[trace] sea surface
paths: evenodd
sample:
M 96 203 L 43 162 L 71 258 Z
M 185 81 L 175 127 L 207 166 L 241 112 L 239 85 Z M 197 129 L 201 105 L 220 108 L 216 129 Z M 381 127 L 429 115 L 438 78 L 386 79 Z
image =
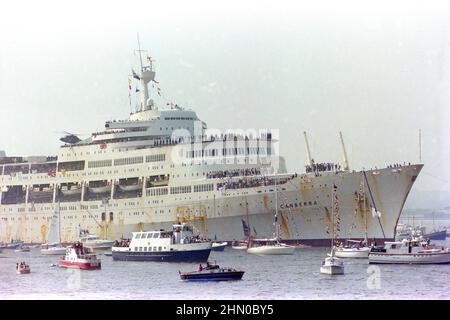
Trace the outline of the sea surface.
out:
M 367 259 L 345 259 L 345 275 L 331 276 L 320 274 L 319 268 L 329 249 L 325 248 L 298 248 L 293 256 L 257 256 L 227 247 L 224 252 L 212 252 L 209 260 L 223 266 L 235 267 L 246 271 L 241 281 L 217 282 L 181 282 L 178 272 L 197 270 L 198 264 L 194 263 L 133 262 L 112 261 L 112 257 L 101 254 L 102 269 L 91 271 L 60 268 L 51 264 L 58 264 L 58 257 L 42 256 L 38 247 L 22 253 L 4 249 L 0 256 L 0 299 L 114 299 L 118 300 L 139 299 L 315 299 L 450 299 L 450 265 L 369 265 Z M 31 267 L 31 273 L 27 275 L 16 275 L 15 264 L 19 261 L 26 261 Z M 445 241 L 434 243 L 450 246 L 450 238 Z

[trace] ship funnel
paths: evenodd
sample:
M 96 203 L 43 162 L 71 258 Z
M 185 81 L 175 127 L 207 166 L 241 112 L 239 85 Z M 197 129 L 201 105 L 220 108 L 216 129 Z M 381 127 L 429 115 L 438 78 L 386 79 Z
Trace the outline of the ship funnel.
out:
M 347 171 L 349 170 L 349 166 L 347 154 L 343 138 L 342 132 L 339 132 L 341 143 L 343 151 L 344 161 L 343 165 L 343 169 Z
M 312 167 L 313 162 L 312 161 L 310 150 L 309 144 L 307 136 L 306 131 L 302 132 L 304 133 L 304 137 L 305 141 L 307 154 L 309 166 L 310 164 Z

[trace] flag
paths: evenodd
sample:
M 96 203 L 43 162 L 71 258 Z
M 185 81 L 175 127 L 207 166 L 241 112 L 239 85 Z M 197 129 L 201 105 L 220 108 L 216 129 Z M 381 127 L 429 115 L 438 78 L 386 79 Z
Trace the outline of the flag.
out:
M 136 74 L 136 73 L 132 68 L 132 74 L 133 78 L 138 79 L 136 80 L 140 80 L 140 78 L 138 74 Z
M 250 229 L 249 227 L 243 219 L 240 220 L 242 220 L 244 235 L 246 238 L 250 237 Z

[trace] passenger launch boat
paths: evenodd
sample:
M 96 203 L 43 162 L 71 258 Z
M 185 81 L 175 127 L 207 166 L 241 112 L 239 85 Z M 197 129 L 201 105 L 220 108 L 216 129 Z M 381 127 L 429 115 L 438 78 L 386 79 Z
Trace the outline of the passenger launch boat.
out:
M 129 80 L 129 104 L 123 108 L 134 110 L 126 119 L 105 121 L 103 129 L 82 140 L 73 133 L 61 138 L 63 142 L 56 155 L 21 157 L 8 156 L 0 157 L 0 241 L 9 241 L 13 236 L 28 243 L 46 243 L 48 226 L 57 202 L 61 201 L 61 232 L 65 241 L 78 241 L 77 225 L 96 232 L 100 238 L 111 240 L 129 237 L 138 230 L 169 229 L 174 223 L 189 222 L 207 238 L 222 241 L 231 241 L 243 238 L 241 219 L 248 221 L 258 238 L 271 238 L 273 233 L 273 214 L 278 209 L 281 233 L 284 243 L 302 243 L 306 245 L 327 245 L 331 236 L 325 232 L 330 210 L 328 193 L 323 191 L 334 183 L 338 185 L 341 204 L 350 210 L 341 213 L 341 229 L 346 231 L 336 237 L 342 240 L 351 228 L 353 238 L 364 238 L 364 224 L 362 219 L 354 219 L 353 213 L 356 208 L 358 218 L 368 214 L 374 209 L 381 210 L 381 216 L 368 222 L 368 233 L 377 241 L 394 238 L 395 227 L 408 194 L 422 168 L 421 164 L 403 164 L 394 169 L 389 167 L 359 171 L 349 166 L 343 145 L 344 163 L 315 162 L 307 146 L 305 154 L 308 161 L 303 172 L 287 172 L 284 159 L 278 152 L 280 143 L 293 143 L 291 139 L 279 141 L 277 130 L 241 131 L 223 133 L 208 128 L 195 111 L 171 102 L 161 101 L 161 90 L 152 58 L 139 48 L 139 69 L 132 71 Z M 366 180 L 367 209 L 363 210 L 361 198 L 355 197 L 362 179 Z M 280 199 L 275 206 L 275 181 L 280 193 Z M 140 98 L 134 98 L 134 92 L 139 92 Z M 28 220 L 16 218 L 27 215 Z M 254 128 L 258 123 L 248 124 Z
M 76 268 L 84 270 L 94 270 L 101 269 L 101 260 L 97 258 L 95 254 L 87 252 L 87 251 L 80 242 L 78 242 L 67 248 L 65 256 L 61 258 L 59 263 L 60 267 L 69 268 Z
M 405 239 L 400 242 L 386 242 L 384 247 L 376 247 L 372 248 L 369 254 L 369 263 L 374 264 L 445 264 L 450 263 L 450 251 L 448 248 L 435 246 L 431 246 L 426 242 L 422 242 L 418 239 L 413 239 L 409 240 Z
M 122 241 L 120 245 L 112 247 L 112 256 L 114 260 L 135 261 L 153 261 L 176 262 L 203 262 L 207 261 L 211 251 L 212 245 L 211 241 L 202 240 L 198 235 L 194 235 L 192 226 L 183 223 L 174 225 L 171 231 L 160 230 L 156 231 L 140 232 L 134 232 L 131 241 Z

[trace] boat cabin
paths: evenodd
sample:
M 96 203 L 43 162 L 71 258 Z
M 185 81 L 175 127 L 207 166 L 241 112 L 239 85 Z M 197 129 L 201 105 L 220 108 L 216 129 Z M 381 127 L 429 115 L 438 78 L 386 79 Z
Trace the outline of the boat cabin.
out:
M 179 244 L 186 244 L 204 241 L 199 236 L 195 236 L 193 230 L 193 226 L 182 223 L 184 224 L 174 224 L 172 230 L 168 231 L 162 229 L 157 231 L 148 231 L 134 232 L 129 246 L 132 251 L 161 251 L 168 250 L 172 245 Z

